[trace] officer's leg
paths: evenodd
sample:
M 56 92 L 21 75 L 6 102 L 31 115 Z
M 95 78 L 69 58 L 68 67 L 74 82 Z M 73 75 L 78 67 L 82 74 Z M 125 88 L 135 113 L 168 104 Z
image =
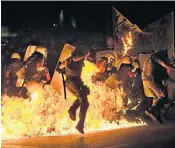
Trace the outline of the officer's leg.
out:
M 87 96 L 89 94 L 89 90 L 85 85 L 84 87 L 83 83 L 81 79 L 79 79 L 73 84 L 77 84 L 73 87 L 73 91 L 74 91 L 76 95 L 79 100 L 80 106 L 79 121 L 77 124 L 76 128 L 80 133 L 84 134 L 83 127 L 84 129 L 84 124 L 86 116 L 87 110 L 89 106 L 89 104 Z
M 72 119 L 70 120 L 76 121 L 76 111 L 80 105 L 80 103 L 79 99 L 76 99 L 70 107 L 68 111 L 69 115 L 69 117 Z
M 69 116 L 71 119 L 71 120 L 75 121 L 76 119 L 76 111 L 80 105 L 80 102 L 78 98 L 77 93 L 76 93 L 79 89 L 73 81 L 68 80 L 66 83 L 67 88 L 71 93 L 77 97 L 77 98 L 70 107 L 68 111 L 69 115 Z
M 89 105 L 88 99 L 87 98 L 87 94 L 83 93 L 85 94 L 80 94 L 83 96 L 79 97 L 80 101 L 80 112 L 79 117 L 80 119 L 76 127 L 79 132 L 83 134 L 84 134 L 83 127 L 84 129 L 84 124 L 87 112 Z
M 128 86 L 127 88 L 124 84 L 123 88 L 126 95 L 125 96 L 123 99 L 123 106 L 126 108 L 128 104 L 129 99 L 128 98 L 129 94 L 128 96 L 129 92 L 128 94 L 129 91 Z
M 83 134 L 84 133 L 83 128 L 84 128 L 84 124 L 86 116 L 87 111 L 89 104 L 87 99 L 87 95 L 82 88 L 83 88 L 83 84 L 81 80 L 77 81 L 79 80 L 75 81 L 68 81 L 68 82 L 67 86 L 70 91 L 71 89 L 71 93 L 72 91 L 77 97 L 77 99 L 70 108 L 69 115 L 71 115 L 73 113 L 72 110 L 74 111 L 75 110 L 80 106 L 80 112 L 79 116 L 80 118 L 78 123 L 76 127 L 79 132 Z
M 16 86 L 17 79 L 13 79 L 13 81 L 12 79 L 10 84 L 11 90 L 11 92 L 13 96 L 19 96 L 19 91 L 21 90 L 17 87 Z
M 158 99 L 153 103 L 153 107 L 154 106 L 159 110 L 163 109 L 165 104 L 170 102 L 169 98 L 167 97 L 169 96 L 166 96 L 165 92 L 160 89 L 162 88 L 157 87 L 154 83 L 150 83 L 151 88 L 155 93 L 158 97 Z
M 157 97 L 153 91 L 150 87 L 149 81 L 143 81 L 144 93 L 146 97 L 151 97 L 149 98 L 153 97 L 151 98 L 157 98 Z
M 126 111 L 128 111 L 132 109 L 134 107 L 138 105 L 138 102 L 137 97 L 135 93 L 135 92 L 130 89 L 128 92 L 129 100 L 130 98 L 131 103 L 127 104 L 126 109 Z
M 16 84 L 14 81 L 15 80 L 11 80 L 9 84 L 8 91 L 7 95 L 10 97 L 15 96 L 17 95 L 17 91 Z
M 87 96 L 85 96 L 79 99 L 81 99 L 80 103 L 81 101 L 80 106 L 80 110 L 79 117 L 80 119 L 77 124 L 76 128 L 80 133 L 84 134 L 83 128 L 84 130 L 84 124 L 86 117 L 87 111 L 89 106 L 89 102 L 87 100 Z
M 160 99 L 165 98 L 165 94 L 164 94 L 162 90 L 161 92 L 161 88 L 159 88 L 153 81 L 148 81 L 147 84 L 148 82 L 148 87 L 155 93 L 157 97 L 156 101 L 153 101 L 153 106 L 155 104 L 156 105 L 159 100 Z
M 160 89 L 162 88 L 160 88 L 152 81 L 145 81 L 147 82 L 142 84 L 144 84 L 144 88 L 147 92 L 146 96 L 151 97 L 153 97 L 154 98 L 152 106 L 155 106 L 159 107 L 160 105 L 160 103 L 166 102 L 165 95 L 163 91 Z
M 137 107 L 136 110 L 139 114 L 143 115 L 145 111 L 146 110 L 147 110 L 152 106 L 153 98 L 144 97 L 140 103 Z
M 159 117 L 159 112 L 154 106 L 153 108 L 151 103 L 150 108 L 146 108 L 146 105 L 143 103 L 146 101 L 147 103 L 149 104 L 147 100 L 149 100 L 145 98 L 145 100 L 145 101 L 144 100 L 141 105 L 142 105 L 140 109 L 143 108 L 144 111 L 145 109 L 145 114 L 151 118 L 154 122 L 159 123 L 161 122 L 160 115 Z M 143 80 L 144 92 L 146 97 L 153 98 L 152 100 L 155 100 L 157 97 L 151 87 L 151 85 L 152 81 L 146 81 L 148 80 L 144 81 Z
M 19 89 L 22 91 L 20 92 L 22 93 L 18 96 L 23 98 L 26 99 L 30 97 L 27 93 L 27 90 L 25 86 L 22 90 L 21 89 L 21 86 Z
M 149 110 L 145 112 L 148 115 L 153 119 L 153 121 L 160 123 L 163 123 L 161 117 L 161 110 L 164 106 L 164 105 L 167 101 L 166 97 L 165 99 L 165 94 L 161 91 L 161 87 L 160 89 L 153 81 L 148 81 L 147 84 L 149 88 L 150 89 L 156 94 L 157 98 L 158 99 L 154 99 L 152 106 Z

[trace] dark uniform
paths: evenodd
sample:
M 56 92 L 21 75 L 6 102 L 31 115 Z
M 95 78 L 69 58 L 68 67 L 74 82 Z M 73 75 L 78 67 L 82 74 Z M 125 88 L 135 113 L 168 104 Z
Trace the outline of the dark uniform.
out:
M 87 96 L 90 92 L 89 88 L 85 85 L 84 84 L 81 78 L 82 68 L 84 65 L 84 58 L 81 59 L 77 61 L 73 61 L 75 60 L 72 58 L 80 56 L 81 57 L 80 53 L 76 53 L 78 52 L 74 53 L 73 52 L 72 56 L 65 61 L 64 60 L 63 64 L 65 67 L 66 82 L 66 86 L 69 91 L 77 97 L 77 98 L 73 103 L 68 112 L 71 119 L 74 121 L 76 120 L 76 111 L 80 106 L 79 121 L 77 124 L 76 128 L 80 133 L 84 133 L 83 128 L 84 128 L 84 124 L 88 107 L 89 107 L 89 104 Z
M 161 89 L 155 82 L 154 78 L 155 74 L 154 76 L 156 65 L 156 64 L 160 64 L 158 62 L 158 58 L 154 55 L 152 55 L 145 61 L 143 69 L 142 77 L 144 88 L 144 89 L 146 96 L 156 98 L 154 99 L 158 98 L 158 99 L 165 96 L 165 95 Z
M 93 79 L 94 83 L 96 81 L 103 81 L 107 80 L 110 76 L 112 74 L 118 73 L 117 72 L 117 68 L 113 66 L 112 67 L 112 63 L 108 63 L 108 58 L 106 57 L 101 57 L 101 59 L 96 65 L 99 70 L 99 71 L 95 76 L 94 74 Z
M 16 88 L 16 84 L 18 77 L 16 74 L 17 71 L 21 68 L 22 64 L 20 61 L 20 59 L 15 58 L 13 59 L 12 59 L 10 63 L 7 67 L 6 72 L 6 77 L 5 75 L 6 79 L 6 83 L 7 93 L 9 96 L 18 96 L 19 92 L 20 89 L 17 87 Z
M 172 66 L 171 66 L 165 63 L 168 63 L 168 56 L 166 52 L 164 51 L 160 51 L 152 54 L 150 56 L 145 62 L 143 68 L 142 77 L 145 95 L 148 97 L 153 98 L 153 107 L 148 111 L 146 111 L 146 114 L 153 118 L 152 119 L 160 121 L 158 122 L 163 122 L 161 121 L 160 110 L 165 106 L 163 105 L 169 101 L 166 89 L 162 83 L 162 80 L 164 80 L 168 77 L 166 68 L 167 69 L 173 69 Z
M 141 73 L 139 67 L 139 62 L 137 57 L 131 57 L 125 56 L 120 59 L 121 61 L 121 66 L 118 71 L 119 79 L 122 83 L 123 84 L 124 92 L 126 93 L 126 97 L 124 99 L 124 104 L 126 108 L 126 112 L 127 111 L 131 109 L 137 105 L 139 100 L 141 100 L 145 97 L 142 94 L 143 89 L 142 84 L 141 77 Z M 128 99 L 132 100 L 130 101 L 132 102 L 128 104 Z
M 166 67 L 162 66 L 161 63 L 163 61 L 164 61 L 167 63 L 167 61 L 165 61 L 168 58 L 164 58 L 162 61 L 163 58 L 158 55 L 159 54 L 153 53 L 155 54 L 151 54 L 149 58 L 145 61 L 143 68 L 142 78 L 144 87 L 145 95 L 148 97 L 153 97 L 153 98 L 158 100 L 167 96 L 167 91 L 166 93 L 165 88 L 163 84 L 162 83 L 163 79 L 165 81 L 168 77 L 167 71 L 166 69 L 171 67 L 166 64 Z M 162 50 L 161 52 L 163 52 Z
M 39 52 L 35 52 L 27 59 L 28 60 L 24 62 L 23 65 L 25 68 L 25 82 L 23 83 L 27 83 L 33 81 L 34 81 L 38 83 L 45 83 L 50 80 L 50 76 L 48 70 L 45 65 L 46 65 L 44 56 L 40 53 Z
M 42 81 L 41 80 L 45 81 L 49 81 L 51 79 L 47 79 L 46 75 L 45 75 L 46 73 L 44 72 L 48 72 L 48 69 L 44 66 L 46 65 L 45 61 L 46 62 L 42 54 L 38 52 L 34 52 L 31 57 L 28 58 L 26 62 L 25 61 L 23 65 L 26 65 L 25 73 L 26 73 L 25 75 L 26 81 L 35 80 L 38 82 Z
M 134 63 L 132 59 L 128 57 L 128 59 L 126 56 L 124 63 L 125 63 L 124 65 L 121 61 L 121 64 L 118 70 L 117 69 L 117 68 L 110 63 L 108 63 L 108 59 L 103 57 L 102 56 L 102 60 L 97 63 L 97 67 L 98 67 L 100 71 L 97 75 L 93 77 L 94 79 L 94 81 L 104 81 L 108 79 L 110 75 L 111 74 L 115 75 L 116 79 L 117 80 L 121 82 L 120 86 L 121 85 L 123 87 L 124 91 L 126 94 L 125 98 L 123 98 L 124 107 L 128 110 L 129 110 L 138 104 L 138 90 L 139 92 L 142 87 L 141 86 L 142 82 L 138 80 L 142 80 L 141 79 L 141 78 L 139 79 L 139 74 L 138 72 L 132 73 L 135 75 L 132 78 L 128 76 L 128 72 L 129 73 L 131 68 L 135 68 L 135 67 L 131 65 Z M 132 103 L 128 104 L 128 99 L 129 97 Z M 112 66 L 107 66 L 110 65 Z
M 126 94 L 125 98 L 123 98 L 124 106 L 127 107 L 128 101 L 128 97 L 131 98 L 133 94 L 132 89 L 132 80 L 128 75 L 129 70 L 130 72 L 130 65 L 122 64 L 119 70 L 118 71 L 118 80 L 121 81 L 121 86 L 123 87 L 124 91 Z

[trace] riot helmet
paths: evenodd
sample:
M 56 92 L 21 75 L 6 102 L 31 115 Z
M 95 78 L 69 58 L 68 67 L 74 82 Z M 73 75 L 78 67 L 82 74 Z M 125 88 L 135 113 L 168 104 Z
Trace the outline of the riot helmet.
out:
M 47 58 L 47 49 L 44 47 L 36 47 L 35 52 L 37 52 L 41 53 L 44 57 L 45 58 Z
M 12 59 L 19 59 L 20 61 L 20 57 L 19 53 L 12 53 L 11 58 Z

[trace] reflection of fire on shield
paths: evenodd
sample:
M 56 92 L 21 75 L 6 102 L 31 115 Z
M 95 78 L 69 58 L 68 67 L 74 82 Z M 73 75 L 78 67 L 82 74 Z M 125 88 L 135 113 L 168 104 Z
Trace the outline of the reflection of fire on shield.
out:
M 61 88 L 63 88 L 63 84 L 62 77 L 60 73 L 56 71 L 57 67 L 59 62 L 63 62 L 64 61 L 71 56 L 71 53 L 76 49 L 75 47 L 68 44 L 65 44 L 63 48 L 59 59 L 57 65 L 53 76 L 51 81 L 50 86 L 56 90 L 56 91 L 60 93 L 63 89 Z
M 22 61 L 25 61 L 34 53 L 37 46 L 28 46 L 25 53 L 24 60 Z

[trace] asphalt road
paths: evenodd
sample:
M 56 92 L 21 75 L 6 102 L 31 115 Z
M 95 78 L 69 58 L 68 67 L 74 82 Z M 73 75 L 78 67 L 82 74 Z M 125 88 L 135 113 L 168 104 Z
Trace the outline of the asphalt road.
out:
M 120 129 L 109 131 L 105 131 L 97 133 L 91 133 L 83 135 L 78 134 L 78 135 L 57 136 L 39 137 L 35 137 L 15 140 L 1 141 L 2 143 L 2 148 L 126 148 L 174 148 L 175 146 L 175 122 L 171 121 L 162 125 L 156 124 L 147 125 L 139 127 L 135 127 L 126 129 Z

